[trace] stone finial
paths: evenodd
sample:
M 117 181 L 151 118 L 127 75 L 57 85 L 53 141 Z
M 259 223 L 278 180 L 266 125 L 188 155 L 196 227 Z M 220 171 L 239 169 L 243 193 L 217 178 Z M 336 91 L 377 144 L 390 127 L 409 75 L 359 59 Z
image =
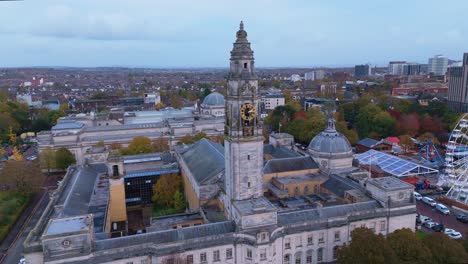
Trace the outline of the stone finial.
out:
M 240 30 L 244 30 L 244 25 L 242 20 L 241 19 L 240 26 Z

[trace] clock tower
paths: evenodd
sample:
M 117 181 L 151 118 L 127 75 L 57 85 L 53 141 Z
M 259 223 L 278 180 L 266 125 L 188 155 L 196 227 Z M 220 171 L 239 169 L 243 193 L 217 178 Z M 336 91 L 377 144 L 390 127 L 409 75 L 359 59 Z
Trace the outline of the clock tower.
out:
M 236 35 L 237 37 L 231 52 L 226 104 L 225 149 L 225 185 L 226 195 L 232 200 L 237 201 L 255 198 L 263 197 L 262 180 L 263 154 L 263 142 L 262 125 L 258 116 L 260 100 L 258 90 L 258 79 L 255 72 L 253 52 L 247 39 L 247 33 L 244 29 L 243 21 L 241 22 L 240 27 Z

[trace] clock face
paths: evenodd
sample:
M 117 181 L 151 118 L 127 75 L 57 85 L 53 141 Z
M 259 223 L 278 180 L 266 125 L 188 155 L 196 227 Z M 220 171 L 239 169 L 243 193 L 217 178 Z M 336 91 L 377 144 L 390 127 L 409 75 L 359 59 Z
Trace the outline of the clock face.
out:
M 246 121 L 250 121 L 254 119 L 256 116 L 256 112 L 255 108 L 252 104 L 248 103 L 243 105 L 240 111 L 241 113 L 241 118 Z

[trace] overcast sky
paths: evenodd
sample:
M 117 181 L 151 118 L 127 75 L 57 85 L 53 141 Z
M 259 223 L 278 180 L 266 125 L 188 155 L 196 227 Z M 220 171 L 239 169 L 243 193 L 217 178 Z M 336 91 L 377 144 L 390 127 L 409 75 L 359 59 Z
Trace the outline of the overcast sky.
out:
M 230 52 L 240 20 L 244 20 L 246 32 L 254 50 L 257 65 L 270 67 L 293 66 L 346 66 L 364 63 L 386 65 L 389 60 L 403 60 L 427 63 L 427 58 L 436 54 L 443 54 L 452 59 L 462 59 L 462 52 L 468 52 L 468 1 L 397 0 L 305 0 L 301 1 L 259 0 L 185 0 L 25 0 L 21 2 L 0 2 L 0 67 L 37 66 L 85 66 L 178 67 L 227 67 Z

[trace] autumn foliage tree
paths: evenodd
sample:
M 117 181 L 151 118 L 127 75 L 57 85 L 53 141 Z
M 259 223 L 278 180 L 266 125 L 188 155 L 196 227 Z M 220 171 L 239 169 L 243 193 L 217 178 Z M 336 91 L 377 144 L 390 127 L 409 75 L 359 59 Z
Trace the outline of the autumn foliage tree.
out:
M 399 229 L 388 235 L 386 239 L 388 243 L 395 253 L 398 259 L 400 264 L 428 264 L 432 262 L 432 256 L 431 252 L 416 235 L 412 230 L 405 228 Z
M 161 176 L 153 186 L 153 193 L 152 200 L 157 207 L 164 209 L 172 208 L 180 210 L 185 206 L 185 200 L 183 196 L 183 189 L 182 178 L 179 174 L 175 173 L 167 174 Z
M 76 162 L 74 155 L 67 149 L 65 148 L 61 148 L 59 149 L 58 149 L 55 156 L 56 158 L 56 167 L 59 169 L 65 169 Z
M 411 137 L 412 136 L 406 135 L 401 135 L 399 138 L 399 145 L 402 146 L 403 150 L 405 153 L 407 152 L 414 147 L 414 143 Z
M 368 228 L 357 228 L 351 232 L 351 242 L 347 245 L 342 246 L 337 253 L 337 262 L 343 264 L 353 264 L 357 263 L 364 264 L 387 264 L 398 263 L 397 257 L 387 242 L 382 234 L 377 235 Z
M 152 142 L 149 138 L 141 136 L 137 137 L 135 137 L 128 146 L 129 147 L 120 149 L 120 153 L 123 155 L 133 155 L 140 154 L 149 153 L 153 152 Z

